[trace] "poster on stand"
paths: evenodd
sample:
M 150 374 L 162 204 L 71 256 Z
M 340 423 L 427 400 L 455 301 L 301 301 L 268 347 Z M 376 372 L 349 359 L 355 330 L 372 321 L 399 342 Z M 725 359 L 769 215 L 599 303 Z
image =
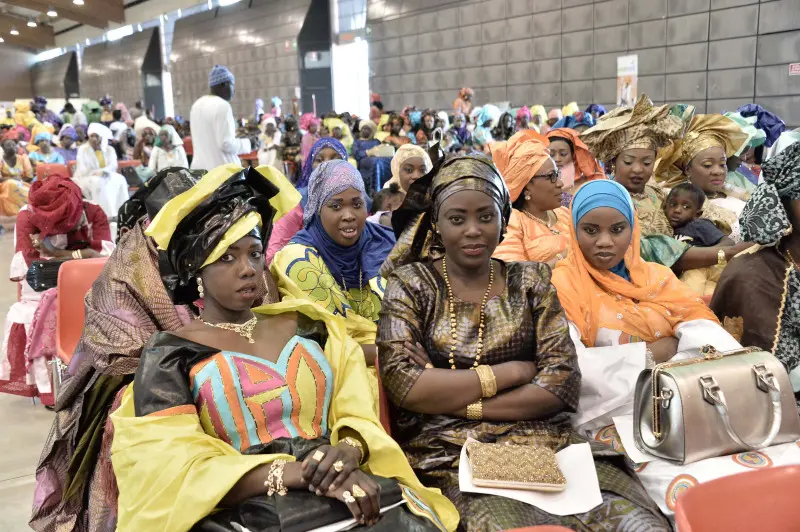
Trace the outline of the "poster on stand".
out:
M 627 56 L 619 56 L 617 59 L 617 106 L 621 106 L 632 107 L 635 103 L 638 93 L 637 81 L 638 71 L 638 55 L 629 55 Z

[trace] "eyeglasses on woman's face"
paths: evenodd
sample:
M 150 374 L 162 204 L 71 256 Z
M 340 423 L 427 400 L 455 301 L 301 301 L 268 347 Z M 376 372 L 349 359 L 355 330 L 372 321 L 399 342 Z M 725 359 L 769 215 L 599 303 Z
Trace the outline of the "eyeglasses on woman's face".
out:
M 534 178 L 545 178 L 550 181 L 550 183 L 554 184 L 560 179 L 561 175 L 561 170 L 557 168 L 555 170 L 549 173 L 543 174 L 538 174 L 534 175 Z

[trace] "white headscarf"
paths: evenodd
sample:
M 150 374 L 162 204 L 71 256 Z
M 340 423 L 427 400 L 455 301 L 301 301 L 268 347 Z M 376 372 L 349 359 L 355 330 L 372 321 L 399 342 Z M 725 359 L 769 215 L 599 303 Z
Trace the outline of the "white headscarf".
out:
M 183 141 L 180 136 L 172 125 L 166 124 L 160 128 L 159 134 L 162 131 L 166 131 L 168 134 L 172 148 L 175 148 L 183 145 Z M 160 149 L 165 149 L 162 145 Z
M 101 150 L 107 147 L 109 142 L 113 137 L 111 130 L 107 127 L 99 123 L 93 123 L 89 125 L 87 132 L 87 136 L 91 136 L 93 134 L 97 134 L 101 139 Z

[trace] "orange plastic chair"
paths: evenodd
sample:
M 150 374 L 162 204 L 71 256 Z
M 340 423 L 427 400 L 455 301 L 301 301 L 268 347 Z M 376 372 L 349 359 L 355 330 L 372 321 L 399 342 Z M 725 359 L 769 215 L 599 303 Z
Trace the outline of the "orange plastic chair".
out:
M 69 173 L 70 177 L 74 176 L 75 169 L 77 166 L 77 161 L 73 160 L 74 161 L 67 161 L 67 166 Z
M 36 176 L 38 180 L 44 180 L 53 175 L 60 175 L 64 177 L 71 177 L 71 173 L 66 165 L 57 163 L 53 164 L 39 163 L 36 167 Z
M 375 368 L 378 381 L 379 403 L 379 416 L 381 423 L 387 434 L 391 435 L 391 426 L 388 400 L 381 382 L 379 363 L 378 359 L 376 357 L 375 364 Z
M 678 532 L 749 532 L 758 531 L 781 532 L 795 532 L 800 530 L 800 505 L 797 500 L 800 489 L 800 465 L 767 468 L 720 478 L 693 487 L 678 497 L 675 518 Z
M 258 150 L 245 154 L 239 156 L 243 167 L 247 168 L 249 166 L 258 166 Z
M 142 166 L 142 161 L 138 160 L 126 160 L 122 161 L 118 161 L 118 169 L 121 169 L 131 167 L 135 167 Z
M 507 532 L 566 532 L 564 531 L 572 532 L 572 529 L 560 526 L 550 525 L 544 525 L 540 526 L 536 526 L 520 528 L 515 529 L 506 531 Z
M 58 294 L 57 305 L 56 346 L 57 356 L 64 364 L 68 365 L 73 355 L 83 331 L 85 313 L 84 298 L 106 263 L 107 257 L 89 259 L 71 260 L 66 262 L 59 267 L 57 289 Z
M 183 138 L 183 144 L 185 152 L 187 156 L 193 156 L 193 145 L 191 136 L 188 136 Z

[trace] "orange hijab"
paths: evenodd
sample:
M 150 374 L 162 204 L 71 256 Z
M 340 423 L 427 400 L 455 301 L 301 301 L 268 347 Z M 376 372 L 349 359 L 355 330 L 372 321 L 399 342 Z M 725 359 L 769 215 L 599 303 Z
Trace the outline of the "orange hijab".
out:
M 495 142 L 490 144 L 490 149 L 493 162 L 500 172 L 509 190 L 512 203 L 518 199 L 525 187 L 539 169 L 550 157 L 547 138 L 532 129 L 526 129 L 515 134 L 506 141 Z
M 572 129 L 567 128 L 551 129 L 547 134 L 547 138 L 551 140 L 558 138 L 566 139 L 573 144 L 574 162 L 577 172 L 583 175 L 582 179 L 588 181 L 607 178 L 600 164 L 592 154 L 584 142 L 579 137 L 580 133 Z M 582 178 L 578 175 L 576 175 L 576 181 Z
M 611 272 L 598 270 L 588 263 L 578 245 L 574 223 L 570 223 L 570 249 L 566 259 L 559 262 L 553 272 L 552 281 L 557 290 L 559 299 L 568 317 L 580 331 L 582 342 L 588 347 L 594 347 L 599 328 L 618 330 L 647 342 L 674 335 L 674 328 L 681 323 L 699 319 L 718 321 L 714 314 L 699 297 L 681 282 L 668 267 L 644 261 L 640 255 L 640 228 L 638 218 L 634 216 L 634 225 L 631 244 L 625 254 L 624 261 L 631 278 L 630 282 Z M 580 190 L 591 195 L 589 183 Z M 573 200 L 573 210 L 579 194 Z

